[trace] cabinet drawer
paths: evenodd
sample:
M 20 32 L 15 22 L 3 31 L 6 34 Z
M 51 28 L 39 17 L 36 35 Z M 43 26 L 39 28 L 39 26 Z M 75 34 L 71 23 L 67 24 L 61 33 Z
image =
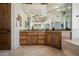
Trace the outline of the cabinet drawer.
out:
M 20 40 L 21 45 L 25 45 L 26 44 L 26 40 Z
M 20 36 L 20 39 L 26 39 L 26 36 L 22 36 L 24 35 Z
M 26 32 L 21 32 L 20 35 L 26 35 Z
M 26 42 L 26 44 L 31 44 L 32 38 L 32 36 L 31 35 L 27 35 Z
M 33 33 L 29 33 L 31 32 L 27 33 L 27 35 L 33 35 Z
M 27 36 L 31 36 L 36 35 L 37 37 L 37 33 L 27 33 Z
M 44 41 L 45 37 L 44 35 L 40 35 L 39 34 L 38 39 L 43 39 Z
M 32 33 L 32 35 L 37 35 L 37 33 Z

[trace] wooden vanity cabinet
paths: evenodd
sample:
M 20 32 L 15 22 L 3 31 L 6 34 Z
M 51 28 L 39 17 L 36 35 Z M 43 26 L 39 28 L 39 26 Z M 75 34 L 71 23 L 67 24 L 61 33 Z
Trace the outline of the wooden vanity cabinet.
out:
M 20 37 L 20 41 L 21 45 L 47 45 L 58 48 L 60 49 L 61 47 L 61 38 L 62 40 L 61 36 L 61 32 L 56 32 L 50 31 L 52 32 L 21 32 Z
M 20 44 L 22 45 L 26 45 L 26 33 L 25 32 L 21 32 L 20 35 Z

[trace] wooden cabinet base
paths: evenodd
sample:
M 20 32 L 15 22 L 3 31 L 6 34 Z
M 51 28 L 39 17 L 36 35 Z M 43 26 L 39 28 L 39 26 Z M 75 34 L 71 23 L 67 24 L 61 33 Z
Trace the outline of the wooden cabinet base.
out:
M 57 48 L 61 49 L 61 38 L 62 40 L 61 36 L 61 32 L 56 32 L 50 31 L 52 32 L 48 31 L 50 32 L 36 32 L 32 31 L 34 32 L 21 32 L 20 37 L 20 44 L 23 45 L 47 45 Z

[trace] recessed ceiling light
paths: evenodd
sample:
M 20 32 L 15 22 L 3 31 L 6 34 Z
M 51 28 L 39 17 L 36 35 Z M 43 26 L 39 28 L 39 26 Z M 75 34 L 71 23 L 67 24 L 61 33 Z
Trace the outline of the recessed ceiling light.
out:
M 71 9 L 71 7 L 68 8 Z
M 31 10 L 26 10 L 28 12 Z
M 58 8 L 58 6 L 54 7 L 57 8 Z

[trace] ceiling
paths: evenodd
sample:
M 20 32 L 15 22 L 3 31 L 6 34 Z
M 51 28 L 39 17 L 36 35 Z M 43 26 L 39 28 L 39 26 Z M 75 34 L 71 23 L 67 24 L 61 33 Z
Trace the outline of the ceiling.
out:
M 36 4 L 23 4 L 23 8 L 25 12 L 33 15 L 36 14 L 42 14 L 46 15 L 47 11 L 47 5 L 43 5 L 35 3 Z
M 47 3 L 49 4 L 45 3 L 47 4 L 35 3 L 26 4 L 28 3 L 24 4 L 22 4 L 22 7 L 26 13 L 33 14 L 31 15 L 38 14 L 42 14 L 46 15 L 47 13 L 47 11 L 54 10 L 55 10 L 57 6 L 58 8 L 62 7 L 66 5 L 66 3 Z
M 60 9 L 61 8 L 65 6 L 67 4 L 65 3 L 49 3 L 47 7 L 48 8 L 48 12 L 52 10 Z

